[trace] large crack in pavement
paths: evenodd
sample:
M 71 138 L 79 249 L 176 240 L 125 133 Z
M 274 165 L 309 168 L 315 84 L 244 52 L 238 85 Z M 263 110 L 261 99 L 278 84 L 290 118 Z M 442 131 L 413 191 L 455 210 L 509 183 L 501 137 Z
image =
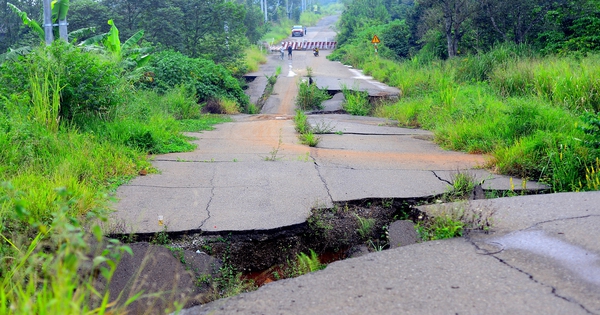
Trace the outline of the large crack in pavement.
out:
M 433 170 L 431 171 L 435 177 L 439 180 L 447 183 L 448 184 L 452 186 L 453 184 L 449 181 L 444 179 L 437 175 L 437 173 Z
M 321 173 L 320 168 L 316 159 L 312 154 L 309 155 L 313 162 L 313 164 L 318 175 L 326 190 L 331 202 L 333 202 L 333 198 L 331 194 L 330 190 L 324 178 Z M 311 152 L 314 152 L 312 149 Z
M 210 196 L 205 209 L 207 216 L 201 223 L 198 227 L 197 229 L 202 229 L 202 228 L 207 221 L 211 218 L 210 207 L 215 194 L 214 193 L 215 188 L 214 184 L 214 180 L 216 176 L 216 172 L 213 168 L 213 173 L 211 177 L 210 183 L 211 189 Z
M 573 297 L 569 297 L 558 293 L 558 288 L 552 285 L 545 283 L 537 278 L 532 274 L 520 268 L 497 256 L 505 250 L 504 245 L 497 242 L 486 242 L 483 240 L 473 239 L 467 235 L 465 238 L 476 250 L 478 254 L 490 256 L 492 257 L 502 264 L 527 276 L 533 282 L 550 289 L 550 293 L 556 297 L 578 306 L 589 314 L 597 315 L 600 313 L 595 313 Z M 590 214 L 592 215 L 578 216 L 541 221 L 522 229 L 516 230 L 506 234 L 505 236 L 514 234 L 525 231 L 531 230 L 544 224 L 556 222 L 589 218 L 594 217 L 600 217 L 600 215 Z M 501 247 L 500 250 L 491 252 L 488 250 L 478 245 L 477 242 L 482 242 L 497 245 Z
M 498 252 L 490 253 L 482 253 L 478 252 L 478 254 L 491 256 L 492 257 L 502 264 L 527 276 L 533 282 L 547 288 L 551 290 L 550 293 L 554 296 L 561 299 L 574 304 L 581 308 L 589 314 L 598 315 L 587 308 L 582 304 L 573 298 L 568 297 L 561 295 L 557 293 L 557 288 L 553 286 L 536 279 L 533 275 L 517 267 L 512 265 L 505 260 L 499 257 L 495 256 Z M 472 239 L 467 236 L 466 238 L 469 243 L 474 246 L 477 251 L 486 252 L 488 251 L 478 246 Z

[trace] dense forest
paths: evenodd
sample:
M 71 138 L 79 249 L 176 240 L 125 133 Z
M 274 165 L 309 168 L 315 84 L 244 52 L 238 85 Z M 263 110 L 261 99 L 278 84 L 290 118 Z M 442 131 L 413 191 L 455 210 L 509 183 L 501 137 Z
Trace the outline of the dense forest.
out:
M 445 58 L 472 53 L 485 52 L 495 45 L 501 43 L 527 44 L 544 53 L 565 53 L 569 51 L 588 52 L 600 49 L 600 0 L 560 0 L 556 1 L 536 0 L 532 1 L 494 0 L 477 1 L 471 0 L 354 0 L 348 2 L 341 18 L 338 41 L 343 44 L 356 39 L 361 31 L 370 28 L 372 32 L 379 31 L 383 42 L 397 57 L 404 58 L 415 55 L 419 50 L 424 49 L 438 57 Z

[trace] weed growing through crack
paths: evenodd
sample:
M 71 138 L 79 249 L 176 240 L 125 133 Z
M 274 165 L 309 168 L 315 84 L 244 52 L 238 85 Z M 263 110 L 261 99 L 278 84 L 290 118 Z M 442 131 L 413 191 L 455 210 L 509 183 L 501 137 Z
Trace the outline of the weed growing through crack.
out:
M 307 67 L 307 77 L 310 79 L 306 81 L 305 80 L 301 81 L 298 86 L 299 88 L 298 94 L 296 100 L 296 106 L 302 110 L 317 109 L 322 109 L 323 107 L 321 103 L 325 100 L 329 99 L 331 96 L 327 93 L 326 89 L 319 89 L 312 79 L 312 69 L 309 67 Z
M 314 250 L 310 249 L 310 256 L 304 253 L 303 252 L 297 255 L 297 268 L 300 275 L 324 269 L 326 265 L 320 263 L 319 257 Z
M 310 132 L 299 135 L 299 138 L 302 144 L 307 145 L 311 147 L 315 147 L 320 141 L 320 137 L 316 136 L 314 133 Z
M 445 201 L 450 202 L 463 199 L 468 199 L 473 192 L 477 184 L 477 180 L 474 174 L 467 172 L 458 171 L 451 176 L 451 182 L 452 186 L 444 195 L 442 199 Z
M 424 241 L 445 239 L 457 237 L 462 236 L 463 231 L 464 223 L 460 221 L 452 219 L 450 216 L 440 216 L 432 218 L 427 224 L 417 224 L 416 229 L 418 234 Z
M 363 218 L 356 214 L 355 215 L 359 224 L 357 231 L 361 238 L 365 240 L 369 238 L 371 235 L 373 231 L 373 229 L 375 225 L 375 219 L 373 218 Z
M 281 150 L 282 141 L 282 137 L 281 128 L 280 131 L 278 143 L 277 147 L 273 148 L 273 150 L 271 151 L 269 156 L 265 157 L 264 158 L 265 161 L 276 161 L 280 159 L 282 159 L 281 158 L 277 156 L 280 150 Z
M 343 85 L 342 89 L 345 99 L 345 101 L 342 106 L 345 111 L 352 115 L 360 116 L 364 116 L 368 115 L 371 110 L 371 107 L 369 103 L 369 97 L 368 92 L 364 91 L 359 91 L 357 85 L 352 89 L 347 88 L 347 86 Z
M 244 292 L 254 291 L 256 288 L 253 281 L 242 278 L 242 273 L 237 271 L 236 267 L 231 264 L 230 259 L 230 245 L 229 242 L 222 258 L 223 263 L 218 272 L 219 276 L 214 279 L 215 290 L 218 298 L 222 298 L 234 296 Z
M 314 127 L 312 128 L 314 133 L 317 134 L 325 134 L 332 133 L 334 129 L 335 131 L 335 126 L 332 126 L 332 122 L 331 121 L 327 123 L 326 123 L 324 119 L 321 119 L 320 121 L 316 123 Z
M 302 110 L 297 110 L 294 117 L 294 121 L 296 125 L 295 129 L 300 133 L 299 138 L 301 143 L 307 145 L 311 147 L 315 147 L 319 143 L 321 139 L 320 137 L 316 136 L 308 121 L 306 114 Z
M 156 233 L 155 234 L 152 238 L 150 242 L 151 243 L 157 245 L 165 245 L 169 244 L 170 240 L 167 232 L 167 228 L 168 227 L 164 226 L 163 230 L 160 231 Z

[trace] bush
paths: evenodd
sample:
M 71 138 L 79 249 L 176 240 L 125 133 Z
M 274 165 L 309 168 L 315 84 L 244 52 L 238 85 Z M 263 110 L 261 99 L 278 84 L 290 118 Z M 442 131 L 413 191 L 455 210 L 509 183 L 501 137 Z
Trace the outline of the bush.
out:
M 330 96 L 325 89 L 319 89 L 313 81 L 312 85 L 309 81 L 301 81 L 298 86 L 299 86 L 299 90 L 298 95 L 296 99 L 296 105 L 299 109 L 303 110 L 318 109 L 323 109 L 322 102 L 330 98 Z
M 155 55 L 148 65 L 153 74 L 150 80 L 139 83 L 147 88 L 155 89 L 162 94 L 175 87 L 183 85 L 194 89 L 200 103 L 206 102 L 212 99 L 224 99 L 235 100 L 244 112 L 248 109 L 249 101 L 248 96 L 244 94 L 239 82 L 222 66 L 216 64 L 210 60 L 188 57 L 178 52 L 170 51 L 165 51 Z
M 5 95 L 15 94 L 20 95 L 31 95 L 28 77 L 35 75 L 42 78 L 49 74 L 58 80 L 60 88 L 60 116 L 63 121 L 67 121 L 77 124 L 89 117 L 99 117 L 103 119 L 111 119 L 114 109 L 125 101 L 128 90 L 128 86 L 121 76 L 121 70 L 116 63 L 92 52 L 84 52 L 76 47 L 56 40 L 51 46 L 38 48 L 28 55 L 15 61 L 7 61 L 0 65 L 0 94 Z
M 369 114 L 371 110 L 371 107 L 369 103 L 368 92 L 364 91 L 351 90 L 343 86 L 343 92 L 345 100 L 342 106 L 345 111 L 352 115 L 361 116 L 365 116 Z

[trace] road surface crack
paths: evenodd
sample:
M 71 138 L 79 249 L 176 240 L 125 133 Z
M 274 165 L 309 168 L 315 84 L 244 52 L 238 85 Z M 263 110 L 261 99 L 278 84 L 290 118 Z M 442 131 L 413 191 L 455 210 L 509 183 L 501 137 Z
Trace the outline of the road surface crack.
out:
M 315 158 L 311 153 L 310 156 L 311 160 L 312 158 L 313 164 L 314 166 L 320 179 L 325 187 L 326 190 L 331 202 L 333 202 L 333 198 L 330 192 L 330 190 L 325 180 L 320 171 L 320 167 L 317 162 Z M 313 152 L 313 150 L 310 151 Z
M 559 294 L 556 287 L 553 286 L 536 279 L 533 275 L 524 270 L 512 265 L 508 262 L 501 258 L 496 256 L 500 251 L 490 253 L 485 249 L 478 246 L 474 240 L 467 236 L 466 240 L 471 243 L 479 253 L 479 254 L 491 256 L 492 257 L 502 264 L 523 274 L 527 276 L 533 282 L 547 288 L 551 289 L 550 293 L 554 296 L 570 303 L 574 304 L 578 306 L 582 309 L 589 314 L 598 315 L 587 308 L 582 304 L 576 300 Z M 546 222 L 556 221 L 558 220 L 550 220 Z
M 436 172 L 432 170 L 431 172 L 433 173 L 435 177 L 439 179 L 441 181 L 448 183 L 450 185 L 454 185 L 449 181 L 444 179 L 439 176 L 438 176 Z
M 198 229 L 202 229 L 203 225 L 211 218 L 210 208 L 214 195 L 215 186 L 214 185 L 214 180 L 216 176 L 216 172 L 214 169 L 213 172 L 210 182 L 211 189 L 210 196 L 205 209 L 207 216 L 201 223 L 198 228 Z

